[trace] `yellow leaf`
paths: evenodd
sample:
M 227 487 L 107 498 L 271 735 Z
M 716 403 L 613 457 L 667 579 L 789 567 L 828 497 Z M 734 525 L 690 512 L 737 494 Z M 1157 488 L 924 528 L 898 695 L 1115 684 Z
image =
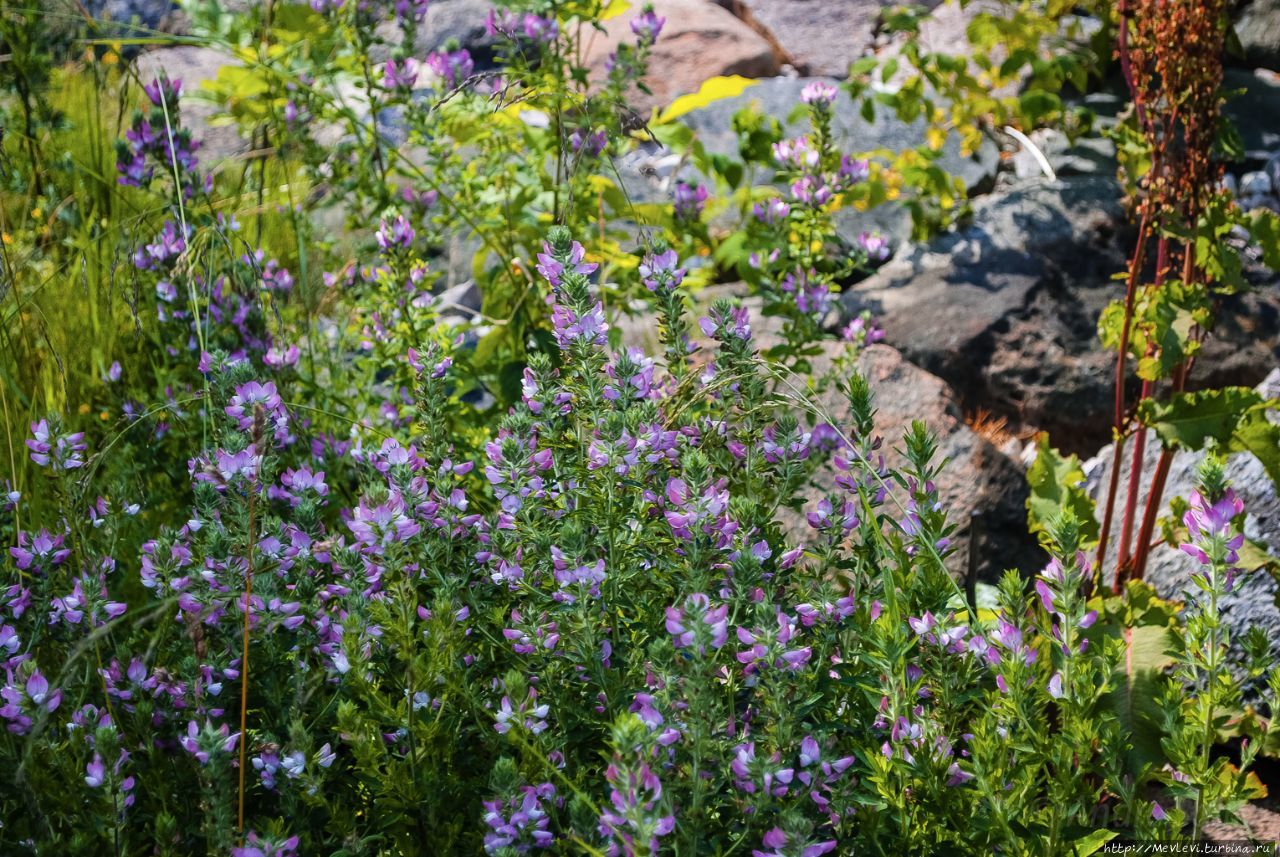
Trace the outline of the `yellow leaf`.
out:
M 605 21 L 619 16 L 627 12 L 631 6 L 630 0 L 613 0 L 601 12 L 598 20 Z
M 680 96 L 661 112 L 656 123 L 665 123 L 700 108 L 720 100 L 737 96 L 756 83 L 756 81 L 738 75 L 713 77 L 704 82 L 696 93 Z

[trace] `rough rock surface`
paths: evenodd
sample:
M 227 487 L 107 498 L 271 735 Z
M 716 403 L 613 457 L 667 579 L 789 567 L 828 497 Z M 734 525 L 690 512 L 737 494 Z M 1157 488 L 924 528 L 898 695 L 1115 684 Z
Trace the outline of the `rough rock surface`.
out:
M 1080 140 L 1073 144 L 1063 133 L 1054 129 L 1044 128 L 1033 131 L 1027 136 L 1048 162 L 1055 175 L 1062 178 L 1079 175 L 1093 175 L 1114 176 L 1117 168 L 1114 143 L 1105 138 L 1091 138 Z M 1028 179 L 1044 175 L 1043 167 L 1035 156 L 1028 148 L 1021 146 L 1012 157 L 1013 174 L 1016 179 Z
M 1245 535 L 1263 544 L 1273 556 L 1280 556 L 1280 500 L 1275 487 L 1257 459 L 1249 453 L 1239 453 L 1229 457 L 1226 473 L 1247 511 Z M 1237 580 L 1235 588 L 1221 602 L 1226 624 L 1234 637 L 1239 638 L 1252 624 L 1262 627 L 1273 642 L 1273 654 L 1280 659 L 1280 588 L 1275 577 L 1264 570 L 1244 575 Z M 1162 597 L 1181 600 L 1193 587 L 1189 579 L 1197 567 L 1194 560 L 1175 547 L 1163 545 L 1152 551 L 1144 579 L 1153 585 Z M 1160 515 L 1169 515 L 1169 498 L 1186 497 L 1194 487 L 1203 453 L 1179 452 L 1173 456 Z M 1107 446 L 1085 464 L 1087 483 L 1096 500 L 1101 514 L 1110 477 L 1113 447 Z M 1148 486 L 1160 453 L 1159 440 L 1149 432 L 1145 445 L 1142 484 Z M 1280 369 L 1274 369 L 1258 388 L 1267 397 L 1280 397 Z M 1123 502 L 1123 490 L 1132 469 L 1132 441 L 1126 448 L 1127 456 L 1121 467 L 1121 493 L 1119 502 Z M 1114 569 L 1116 548 L 1114 538 L 1104 569 Z M 1146 504 L 1146 490 L 1139 497 L 1139 509 Z
M 1260 843 L 1269 843 L 1280 845 L 1280 814 L 1275 810 L 1280 804 L 1276 799 L 1273 785 L 1269 787 L 1271 792 L 1266 802 L 1269 806 L 1258 803 L 1247 804 L 1241 808 L 1240 815 L 1243 825 L 1228 824 L 1215 820 L 1208 822 L 1204 827 L 1205 839 L 1238 849 L 1240 842 L 1252 839 Z
M 418 29 L 414 49 L 419 58 L 443 48 L 452 39 L 469 52 L 478 72 L 490 71 L 496 67 L 495 48 L 497 40 L 486 31 L 487 14 L 496 5 L 490 0 L 432 0 L 427 9 L 426 17 Z M 401 32 L 393 19 L 378 25 L 379 35 L 393 44 L 398 44 Z M 380 46 L 372 55 L 376 61 L 384 61 L 390 57 L 390 50 Z
M 1224 75 L 1223 90 L 1230 92 L 1246 90 L 1240 94 L 1228 99 L 1224 107 L 1224 112 L 1238 130 L 1248 159 L 1261 162 L 1280 151 L 1280 125 L 1274 118 L 1280 115 L 1280 73 L 1264 70 L 1227 69 Z
M 845 76 L 852 61 L 864 55 L 873 45 L 875 32 L 884 9 L 897 5 L 893 0 L 721 0 L 722 4 L 732 9 L 741 17 L 767 30 L 775 39 L 790 63 L 803 74 Z M 923 5 L 936 5 L 937 0 Z
M 712 0 L 654 0 L 655 13 L 666 19 L 661 35 L 651 51 L 650 73 L 645 82 L 653 94 L 636 93 L 632 106 L 644 113 L 654 106 L 667 104 L 680 95 L 696 91 L 705 80 L 720 75 L 739 75 L 753 78 L 775 76 L 780 70 L 779 60 L 769 40 Z M 595 75 L 602 76 L 607 59 L 621 43 L 635 41 L 629 23 L 643 4 L 633 1 L 631 10 L 604 22 L 604 32 L 589 33 L 584 39 L 584 59 Z
M 1280 69 L 1280 0 L 1244 0 L 1236 4 L 1235 28 L 1247 63 L 1272 69 Z
M 984 409 L 1025 429 L 1048 429 L 1061 446 L 1086 455 L 1109 437 L 1113 357 L 1097 343 L 1096 322 L 1104 306 L 1121 293 L 1112 276 L 1125 268 L 1131 237 L 1115 181 L 1101 176 L 1055 181 L 1035 180 L 978 200 L 970 226 L 905 251 L 841 298 L 848 312 L 870 309 L 886 330 L 886 339 L 914 362 L 950 382 L 970 411 Z M 1280 288 L 1273 277 L 1262 281 L 1256 293 L 1228 300 L 1192 380 L 1200 385 L 1256 384 L 1275 363 L 1280 349 Z

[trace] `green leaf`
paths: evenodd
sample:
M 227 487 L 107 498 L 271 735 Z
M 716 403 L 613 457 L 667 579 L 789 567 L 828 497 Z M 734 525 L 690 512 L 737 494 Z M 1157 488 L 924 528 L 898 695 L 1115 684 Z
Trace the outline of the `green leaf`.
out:
M 1122 331 L 1125 312 L 1125 305 L 1123 300 L 1114 300 L 1107 305 L 1099 316 L 1098 329 L 1099 338 L 1103 347 L 1109 350 L 1115 350 L 1119 348 L 1122 336 Z
M 1219 389 L 1177 394 L 1169 401 L 1142 400 L 1138 408 L 1138 418 L 1142 424 L 1154 429 L 1164 446 L 1199 451 L 1210 437 L 1223 445 L 1228 444 L 1246 412 L 1262 403 L 1262 397 L 1253 389 L 1242 387 L 1227 387 Z
M 1246 413 L 1237 425 L 1231 440 L 1231 449 L 1250 452 L 1258 459 L 1274 484 L 1280 489 L 1280 425 L 1271 422 L 1267 417 L 1267 411 L 1278 406 L 1280 402 L 1273 400 L 1256 406 Z
M 1257 245 L 1262 251 L 1264 263 L 1273 270 L 1280 270 L 1280 215 L 1266 209 L 1255 209 L 1250 213 L 1251 221 L 1249 228 L 1252 237 Z
M 1105 829 L 1099 829 L 1088 833 L 1072 842 L 1072 854 L 1076 857 L 1086 857 L 1095 853 L 1118 835 L 1118 832 Z
M 1169 651 L 1173 642 L 1168 629 L 1177 622 L 1174 606 L 1157 598 L 1148 583 L 1133 582 L 1125 595 L 1093 600 L 1089 603 L 1099 611 L 1099 620 L 1085 633 L 1091 644 L 1101 650 L 1106 642 L 1119 646 L 1122 656 L 1110 690 L 1103 698 L 1102 705 L 1115 715 L 1131 746 L 1126 761 L 1129 773 L 1136 774 L 1148 766 L 1159 768 L 1166 759 L 1160 742 L 1163 736 L 1161 712 L 1158 701 L 1165 670 L 1175 661 Z
M 1055 94 L 1041 90 L 1032 89 L 1019 96 L 1019 109 L 1028 127 L 1033 127 L 1059 114 L 1062 109 L 1061 99 Z
M 1268 412 L 1280 408 L 1280 400 L 1264 400 L 1256 390 L 1242 387 L 1229 387 L 1221 389 L 1177 394 L 1168 402 L 1159 402 L 1148 399 L 1139 403 L 1138 416 L 1142 424 L 1154 429 L 1164 446 L 1195 451 L 1203 448 L 1210 439 L 1230 452 L 1249 452 L 1257 458 L 1274 484 L 1280 488 L 1280 426 L 1269 419 Z
M 658 141 L 671 149 L 682 152 L 688 149 L 694 138 L 693 131 L 686 125 L 679 123 L 672 123 L 663 125 L 651 125 L 650 130 Z
M 1042 543 L 1047 536 L 1048 525 L 1064 510 L 1070 510 L 1080 523 L 1084 544 L 1097 543 L 1099 531 L 1094 502 L 1083 486 L 1085 479 L 1078 457 L 1062 455 L 1050 446 L 1048 435 L 1043 433 L 1037 437 L 1037 455 L 1026 475 L 1031 491 L 1026 503 L 1030 531 L 1039 535 Z
M 872 56 L 862 57 L 853 62 L 850 67 L 850 76 L 855 78 L 869 73 L 876 69 L 879 61 L 876 57 Z
M 656 120 L 656 124 L 663 124 L 697 109 L 704 107 L 715 102 L 740 95 L 747 89 L 755 85 L 757 81 L 741 76 L 716 76 L 704 82 L 696 93 L 680 96 L 661 112 Z

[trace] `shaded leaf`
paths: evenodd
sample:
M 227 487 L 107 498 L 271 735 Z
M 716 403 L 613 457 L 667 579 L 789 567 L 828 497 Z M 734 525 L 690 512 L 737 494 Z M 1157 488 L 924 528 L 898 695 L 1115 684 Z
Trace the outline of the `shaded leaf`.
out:
M 1097 543 L 1099 532 L 1094 503 L 1084 488 L 1085 478 L 1078 457 L 1062 455 L 1050 446 L 1048 435 L 1043 433 L 1037 437 L 1037 455 L 1027 473 L 1030 495 L 1026 501 L 1029 529 L 1043 540 L 1049 523 L 1064 510 L 1070 510 L 1080 523 L 1084 543 Z

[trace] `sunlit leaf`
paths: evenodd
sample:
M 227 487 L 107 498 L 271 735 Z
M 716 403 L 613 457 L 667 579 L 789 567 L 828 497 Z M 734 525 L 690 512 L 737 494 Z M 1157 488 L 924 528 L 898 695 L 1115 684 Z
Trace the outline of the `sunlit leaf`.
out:
M 696 93 L 680 96 L 661 112 L 656 120 L 659 125 L 669 122 L 692 111 L 722 100 L 736 97 L 758 82 L 739 75 L 714 77 L 704 82 Z

